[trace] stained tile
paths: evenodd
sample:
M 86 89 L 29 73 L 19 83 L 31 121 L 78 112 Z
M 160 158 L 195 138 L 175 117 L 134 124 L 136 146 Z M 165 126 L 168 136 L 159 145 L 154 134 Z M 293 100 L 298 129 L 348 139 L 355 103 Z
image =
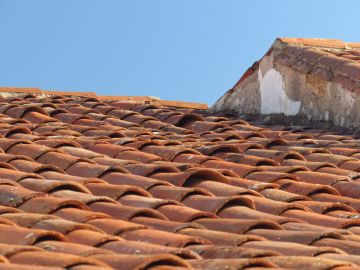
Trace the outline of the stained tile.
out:
M 255 267 L 259 267 L 261 269 L 275 267 L 275 265 L 268 262 L 267 260 L 263 259 L 256 258 L 254 259 L 212 259 L 196 260 L 191 262 L 193 267 L 203 269 L 216 269 L 220 268 L 226 263 L 228 269 L 232 270 L 239 269 L 251 269 Z
M 29 252 L 24 252 L 13 255 L 10 260 L 13 263 L 26 264 L 30 264 L 48 266 L 53 266 L 66 268 L 70 268 L 74 266 L 84 265 L 85 266 L 97 266 L 108 267 L 108 265 L 99 260 L 72 255 L 69 254 L 59 253 L 55 256 L 51 253 L 43 251 L 39 252 L 40 251 L 27 251 Z M 51 260 L 48 259 L 51 257 Z
M 135 231 L 125 232 L 120 236 L 127 240 L 134 240 L 142 242 L 148 242 L 164 246 L 177 247 L 185 247 L 190 245 L 203 244 L 209 244 L 210 242 L 198 237 L 189 236 L 181 234 L 174 234 L 167 232 L 155 230 L 151 230 L 151 235 L 148 230 L 137 230 Z
M 182 267 L 186 269 L 191 269 L 188 263 L 178 257 L 174 255 L 166 254 L 161 255 L 144 255 L 140 256 L 134 255 L 96 255 L 91 257 L 102 261 L 115 268 L 116 269 L 122 269 L 127 270 L 143 268 L 144 269 L 149 269 L 153 265 L 158 267 L 163 265 L 164 266 L 171 266 Z
M 1 243 L 5 244 L 28 245 L 32 245 L 46 239 L 48 240 L 51 239 L 57 241 L 66 241 L 66 237 L 59 233 L 50 231 L 43 230 L 29 229 L 6 225 L 0 224 L 0 228 L 1 234 L 0 233 Z M 13 237 L 15 235 L 18 237 Z

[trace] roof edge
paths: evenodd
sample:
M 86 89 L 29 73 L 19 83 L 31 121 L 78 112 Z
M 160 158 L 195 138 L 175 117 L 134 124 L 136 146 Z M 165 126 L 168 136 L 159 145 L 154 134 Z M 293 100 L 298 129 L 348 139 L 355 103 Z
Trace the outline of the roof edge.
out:
M 360 49 L 360 43 L 345 42 L 341 40 L 336 39 L 316 38 L 294 38 L 284 37 L 280 37 L 275 40 L 274 44 L 278 42 L 287 45 L 294 45 L 303 46 L 316 47 L 334 49 Z
M 39 88 L 25 87 L 0 87 L 0 93 L 15 93 L 31 94 L 36 96 L 41 95 L 59 95 L 73 97 L 89 97 L 96 98 L 102 101 L 133 101 L 143 103 L 157 104 L 165 106 L 172 107 L 191 109 L 197 109 L 204 110 L 208 109 L 208 105 L 204 103 L 188 102 L 181 101 L 161 100 L 160 98 L 152 96 L 118 96 L 102 95 L 98 96 L 95 92 L 63 91 L 47 90 L 43 90 Z

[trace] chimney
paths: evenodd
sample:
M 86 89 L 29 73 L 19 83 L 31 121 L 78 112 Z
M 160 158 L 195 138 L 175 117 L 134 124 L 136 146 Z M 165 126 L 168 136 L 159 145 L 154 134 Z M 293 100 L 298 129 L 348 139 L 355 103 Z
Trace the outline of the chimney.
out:
M 346 43 L 340 40 L 328 39 L 284 38 L 277 38 L 266 54 L 249 68 L 235 85 L 235 86 L 222 96 L 209 110 L 213 113 L 230 113 L 240 115 L 270 115 L 279 114 L 304 118 L 317 121 L 328 121 L 337 126 L 352 128 L 360 126 L 360 43 Z

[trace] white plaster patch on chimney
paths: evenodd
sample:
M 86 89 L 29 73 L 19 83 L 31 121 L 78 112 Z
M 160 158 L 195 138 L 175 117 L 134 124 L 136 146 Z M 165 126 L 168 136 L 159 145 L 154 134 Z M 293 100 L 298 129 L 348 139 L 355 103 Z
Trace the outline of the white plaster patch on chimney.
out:
M 355 102 L 354 93 L 350 91 L 344 89 L 340 86 L 339 88 L 338 86 L 338 97 L 337 97 L 340 101 L 341 104 L 346 104 L 346 115 L 349 115 L 351 110 L 354 105 Z
M 345 123 L 345 119 L 342 115 L 341 120 L 341 125 L 342 127 Z
M 299 111 L 301 103 L 300 101 L 294 101 L 289 98 L 286 93 L 284 87 L 283 79 L 281 74 L 273 68 L 267 71 L 263 77 L 260 67 L 259 69 L 258 78 L 260 86 L 261 100 L 261 114 L 283 113 L 286 115 L 296 115 Z
M 325 121 L 328 121 L 329 119 L 329 113 L 327 110 L 325 113 L 325 118 L 324 116 Z

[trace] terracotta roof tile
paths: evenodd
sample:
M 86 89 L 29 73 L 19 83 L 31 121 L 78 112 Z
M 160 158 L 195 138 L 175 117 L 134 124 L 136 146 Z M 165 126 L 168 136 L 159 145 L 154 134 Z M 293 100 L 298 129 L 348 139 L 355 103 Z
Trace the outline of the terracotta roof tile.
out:
M 359 265 L 360 225 L 359 175 L 360 167 L 358 137 L 329 129 L 309 129 L 305 127 L 270 125 L 227 116 L 212 116 L 203 110 L 204 106 L 199 104 L 159 101 L 152 98 L 103 97 L 90 93 L 69 93 L 22 90 L 14 91 L 5 90 L 0 110 L 4 116 L 0 118 L 1 133 L 0 144 L 0 256 L 0 269 L 69 269 L 143 269 L 174 270 L 223 266 L 229 269 L 289 268 L 296 269 L 337 269 Z M 324 65 L 336 65 L 338 59 L 333 56 L 321 60 Z M 325 46 L 342 46 L 338 41 Z M 316 55 L 310 50 L 305 50 L 307 56 Z M 300 42 L 295 40 L 282 40 L 289 43 Z

